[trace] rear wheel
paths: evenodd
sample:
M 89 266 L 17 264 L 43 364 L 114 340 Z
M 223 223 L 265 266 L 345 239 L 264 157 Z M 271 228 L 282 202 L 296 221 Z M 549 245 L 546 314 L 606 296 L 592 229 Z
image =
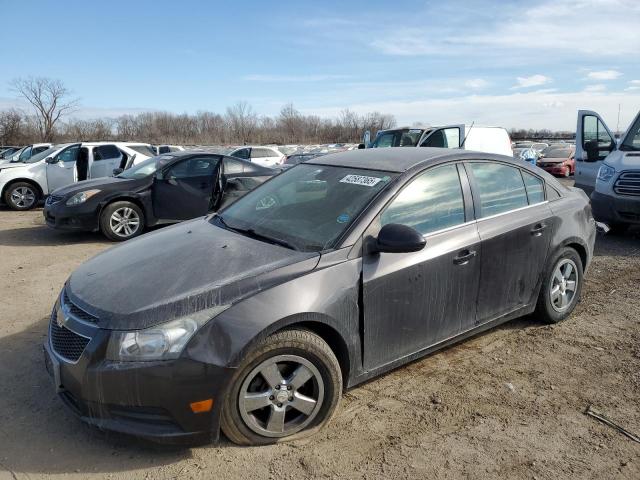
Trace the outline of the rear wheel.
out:
M 101 230 L 106 237 L 113 241 L 123 241 L 132 238 L 141 234 L 144 228 L 144 214 L 138 205 L 128 201 L 118 201 L 108 205 L 103 210 L 100 219 L 100 224 Z
M 342 379 L 339 363 L 329 346 L 318 336 L 306 330 L 289 330 L 274 334 L 261 342 L 247 355 L 232 380 L 230 389 L 224 400 L 221 422 L 222 429 L 227 437 L 235 443 L 243 445 L 260 445 L 295 439 L 312 434 L 328 423 L 339 402 L 342 389 Z
M 580 257 L 573 248 L 565 247 L 556 254 L 545 274 L 544 280 L 540 291 L 535 314 L 548 323 L 558 323 L 569 316 L 579 301 L 582 286 L 583 274 L 583 269 Z
M 17 182 L 12 184 L 5 190 L 4 201 L 11 209 L 20 211 L 29 210 L 36 206 L 40 198 L 39 190 L 32 184 L 27 182 Z

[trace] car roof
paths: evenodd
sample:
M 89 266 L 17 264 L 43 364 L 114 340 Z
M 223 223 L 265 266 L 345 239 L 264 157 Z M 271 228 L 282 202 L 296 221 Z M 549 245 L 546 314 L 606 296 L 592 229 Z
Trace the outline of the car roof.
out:
M 516 164 L 521 166 L 522 162 L 511 157 L 499 155 L 455 149 L 447 149 L 431 147 L 397 147 L 399 148 L 360 149 L 329 154 L 306 161 L 305 164 L 340 166 L 402 173 L 418 165 L 436 163 L 441 160 L 472 159 L 479 159 L 496 160 Z

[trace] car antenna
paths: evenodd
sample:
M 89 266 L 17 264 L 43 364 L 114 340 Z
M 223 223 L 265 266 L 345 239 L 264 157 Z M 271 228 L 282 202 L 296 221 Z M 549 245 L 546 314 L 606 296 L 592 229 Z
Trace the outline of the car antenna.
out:
M 464 138 L 459 148 L 463 148 L 467 138 L 470 132 L 473 127 L 475 122 L 472 122 L 472 123 L 469 128 L 469 129 L 466 133 Z

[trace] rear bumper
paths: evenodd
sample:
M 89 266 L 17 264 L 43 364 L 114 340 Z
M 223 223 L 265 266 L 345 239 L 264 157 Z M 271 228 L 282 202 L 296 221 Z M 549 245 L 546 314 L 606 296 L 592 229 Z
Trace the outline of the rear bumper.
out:
M 541 168 L 547 172 L 553 175 L 565 176 L 570 174 L 570 167 L 565 165 L 557 164 L 559 165 L 537 165 Z
M 72 207 L 68 207 L 63 203 L 51 204 L 45 203 L 43 211 L 44 218 L 47 225 L 52 228 L 61 230 L 80 231 L 99 231 L 99 209 L 95 206 L 87 208 L 83 206 Z
M 600 222 L 609 223 L 640 224 L 640 197 L 624 197 L 612 195 L 606 195 L 593 190 L 591 197 L 590 196 L 594 218 Z

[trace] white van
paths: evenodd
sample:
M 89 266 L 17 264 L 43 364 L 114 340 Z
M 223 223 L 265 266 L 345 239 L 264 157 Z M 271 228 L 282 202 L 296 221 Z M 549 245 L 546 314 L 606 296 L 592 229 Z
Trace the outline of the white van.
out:
M 511 142 L 508 132 L 503 127 L 494 127 L 459 124 L 455 125 L 427 127 L 404 127 L 378 131 L 376 137 L 369 147 L 373 148 L 394 147 L 417 147 L 462 148 L 468 150 L 511 156 L 513 155 Z
M 590 197 L 594 217 L 599 221 L 607 224 L 615 232 L 622 232 L 632 225 L 640 225 L 640 112 L 618 142 L 598 113 L 591 111 L 579 110 L 576 134 L 575 171 L 575 186 L 584 190 Z
M 56 189 L 83 180 L 111 176 L 115 169 L 123 169 L 153 156 L 151 145 L 126 142 L 89 142 L 85 143 L 71 143 L 55 145 L 23 161 L 0 165 L 0 198 L 13 210 L 27 210 L 35 207 L 40 200 Z

